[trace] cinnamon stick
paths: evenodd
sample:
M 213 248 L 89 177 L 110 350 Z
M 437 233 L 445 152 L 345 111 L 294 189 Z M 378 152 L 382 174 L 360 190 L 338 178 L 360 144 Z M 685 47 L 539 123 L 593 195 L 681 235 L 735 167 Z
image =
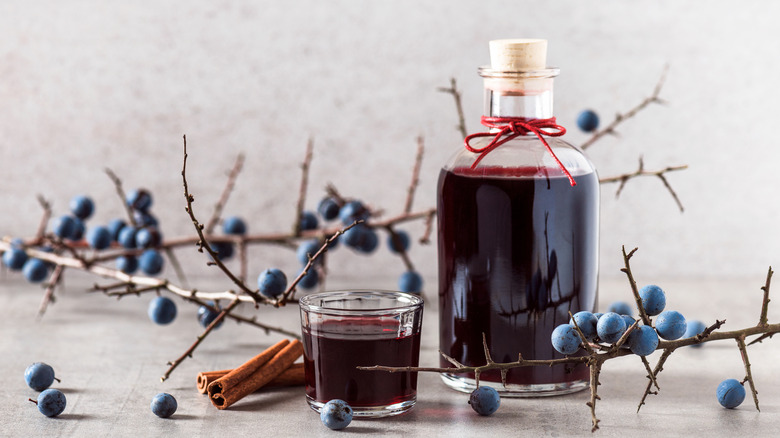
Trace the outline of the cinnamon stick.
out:
M 304 363 L 294 363 L 281 374 L 263 387 L 267 387 L 301 386 L 305 384 Z M 207 388 L 210 383 L 224 376 L 234 370 L 229 370 L 208 371 L 198 373 L 196 382 L 198 390 L 201 394 L 207 393 Z
M 243 365 L 209 384 L 207 388 L 209 398 L 214 406 L 220 409 L 225 409 L 245 396 L 262 387 L 281 374 L 295 362 L 303 353 L 302 344 L 297 340 L 291 341 L 281 341 Z

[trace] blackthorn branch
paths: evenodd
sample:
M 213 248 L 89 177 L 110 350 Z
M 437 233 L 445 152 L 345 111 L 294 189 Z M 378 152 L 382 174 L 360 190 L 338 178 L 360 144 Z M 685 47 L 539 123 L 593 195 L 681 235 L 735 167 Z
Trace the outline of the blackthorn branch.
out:
M 501 363 L 496 362 L 492 359 L 483 333 L 483 346 L 485 350 L 485 364 L 477 366 L 465 365 L 441 352 L 439 353 L 453 366 L 449 367 L 397 367 L 378 365 L 358 368 L 364 370 L 392 372 L 431 372 L 459 374 L 464 373 L 474 373 L 477 386 L 479 385 L 479 374 L 489 370 L 500 370 L 502 374 L 502 382 L 506 385 L 505 374 L 507 369 L 529 366 L 574 366 L 587 365 L 590 370 L 590 398 L 586 405 L 590 408 L 592 419 L 592 432 L 599 428 L 599 420 L 596 414 L 596 404 L 600 397 L 597 392 L 600 382 L 602 365 L 609 360 L 633 354 L 630 349 L 621 348 L 641 323 L 652 328 L 654 323 L 643 307 L 631 268 L 630 261 L 637 249 L 627 252 L 623 247 L 623 256 L 625 267 L 620 270 L 627 276 L 632 294 L 635 298 L 640 318 L 626 330 L 618 341 L 612 344 L 594 343 L 588 340 L 570 313 L 573 325 L 581 339 L 585 354 L 548 360 L 528 360 L 519 355 L 517 361 Z M 746 337 L 760 335 L 759 340 L 780 332 L 780 323 L 771 324 L 766 321 L 767 307 L 769 300 L 769 286 L 773 272 L 770 267 L 765 285 L 761 289 L 764 294 L 760 321 L 756 326 L 725 332 L 719 330 L 726 320 L 718 320 L 696 335 L 676 340 L 660 340 L 656 349 L 661 351 L 661 355 L 652 369 L 645 356 L 639 356 L 647 373 L 648 383 L 639 403 L 637 411 L 645 404 L 648 395 L 658 395 L 660 388 L 657 378 L 669 358 L 676 349 L 697 344 L 728 339 L 736 340 L 745 368 L 746 375 L 742 383 L 749 383 L 756 408 L 759 410 L 757 391 L 751 370 L 751 365 L 747 353 Z

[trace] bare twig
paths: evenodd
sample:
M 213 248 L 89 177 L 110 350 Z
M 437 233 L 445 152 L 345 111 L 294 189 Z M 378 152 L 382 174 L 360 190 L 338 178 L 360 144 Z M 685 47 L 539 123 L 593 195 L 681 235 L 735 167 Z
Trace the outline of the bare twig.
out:
M 616 128 L 623 122 L 633 117 L 642 110 L 652 103 L 657 103 L 661 104 L 665 103 L 659 96 L 665 81 L 668 70 L 668 65 L 666 65 L 659 80 L 654 89 L 652 94 L 637 105 L 624 114 L 618 113 L 613 121 L 608 125 L 595 133 L 579 147 L 584 151 L 604 136 L 608 134 L 614 135 L 617 133 Z
M 759 326 L 764 326 L 768 324 L 768 305 L 770 301 L 769 296 L 769 292 L 770 288 L 771 280 L 773 273 L 772 267 L 770 265 L 767 275 L 765 285 L 760 289 L 764 292 L 762 304 L 762 308 L 759 322 Z
M 206 224 L 204 232 L 208 235 L 212 234 L 214 230 L 221 218 L 222 212 L 234 188 L 236 180 L 242 169 L 245 159 L 244 154 L 239 154 L 231 170 L 228 175 L 228 180 L 227 180 L 220 197 L 214 207 L 212 215 Z
M 169 368 L 161 378 L 161 381 L 165 381 L 177 366 L 181 364 L 187 358 L 191 358 L 194 351 L 213 329 L 223 321 L 226 315 L 230 313 L 241 301 L 235 298 L 226 308 L 222 310 L 218 316 L 208 325 L 202 334 L 197 337 L 195 342 L 179 357 L 172 362 L 168 362 Z
M 752 376 L 751 367 L 745 343 L 745 339 L 744 335 L 737 338 L 736 339 L 741 356 L 745 369 L 746 373 L 745 377 L 741 383 L 749 382 L 751 391 L 754 401 L 757 410 L 760 411 L 759 404 L 756 387 Z
M 132 207 L 128 203 L 126 199 L 126 195 L 123 189 L 122 182 L 120 178 L 109 168 L 105 168 L 105 172 L 114 184 L 117 193 L 120 198 L 121 203 L 124 207 L 126 211 L 129 223 L 134 227 L 138 226 L 137 225 L 133 214 Z
M 652 323 L 643 306 L 641 297 L 640 297 L 636 282 L 633 276 L 630 265 L 630 259 L 637 250 L 639 248 L 635 248 L 628 253 L 627 253 L 624 245 L 622 251 L 625 267 L 620 270 L 627 275 L 639 315 L 644 325 L 652 327 Z
M 313 139 L 308 139 L 304 160 L 301 165 L 301 170 L 302 170 L 298 201 L 296 205 L 296 213 L 294 227 L 294 233 L 296 236 L 300 236 L 301 230 L 301 225 L 302 217 L 305 206 L 306 195 L 311 161 L 313 156 Z
M 456 80 L 455 78 L 450 78 L 450 87 L 441 87 L 437 88 L 438 91 L 450 94 L 453 96 L 458 116 L 459 124 L 458 122 L 457 129 L 461 134 L 464 139 L 468 134 L 466 127 L 465 120 L 461 98 L 461 92 L 458 90 Z
M 186 276 L 182 267 L 172 248 L 164 248 L 165 253 L 173 268 L 175 272 L 177 277 L 184 287 L 188 287 Z
M 248 288 L 244 282 L 233 274 L 222 262 L 207 240 L 203 230 L 204 227 L 195 217 L 192 206 L 194 198 L 189 192 L 186 174 L 187 155 L 186 142 L 186 134 L 183 138 L 183 164 L 181 173 L 183 182 L 186 205 L 185 211 L 187 212 L 200 239 L 197 243 L 199 247 L 199 251 L 205 250 L 211 257 L 215 265 L 219 267 L 226 276 L 232 280 L 235 285 L 239 287 L 240 290 L 254 299 L 255 303 L 260 303 L 266 300 L 256 292 Z
M 45 235 L 46 230 L 52 211 L 50 203 L 40 194 L 36 197 L 43 210 L 43 214 L 40 221 L 38 228 L 36 232 L 35 242 L 41 242 Z
M 55 267 L 53 270 L 48 283 L 38 311 L 38 318 L 41 318 L 44 314 L 49 304 L 54 302 L 54 292 L 61 280 L 64 269 L 63 265 L 55 265 Z
M 422 136 L 418 136 L 417 140 L 418 146 L 410 184 L 407 192 L 407 196 L 403 212 L 407 214 L 411 213 L 415 192 L 419 184 L 419 178 L 424 150 L 424 140 Z
M 633 178 L 650 176 L 659 178 L 672 196 L 681 212 L 685 210 L 677 194 L 671 187 L 666 178 L 666 174 L 670 172 L 684 170 L 688 168 L 688 165 L 675 166 L 671 166 L 658 170 L 650 171 L 644 170 L 644 165 L 642 157 L 640 157 L 638 169 L 636 171 L 612 177 L 602 178 L 598 181 L 602 184 L 615 183 L 619 183 L 616 193 L 616 198 L 620 195 L 627 182 Z

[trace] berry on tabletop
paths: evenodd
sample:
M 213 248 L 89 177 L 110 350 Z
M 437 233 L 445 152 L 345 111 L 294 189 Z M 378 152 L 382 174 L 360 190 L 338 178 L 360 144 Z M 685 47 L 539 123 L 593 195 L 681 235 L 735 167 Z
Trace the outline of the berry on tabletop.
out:
M 500 407 L 500 397 L 498 393 L 493 387 L 481 386 L 472 391 L 470 395 L 468 403 L 469 403 L 474 411 L 483 416 L 488 416 L 493 414 Z
M 167 418 L 171 416 L 176 412 L 178 405 L 176 399 L 171 394 L 165 393 L 158 393 L 152 400 L 150 407 L 153 413 L 160 418 Z
M 47 389 L 40 393 L 36 401 L 30 400 L 37 404 L 38 409 L 40 413 L 48 417 L 54 417 L 62 413 L 66 406 L 66 397 L 59 389 Z
M 26 368 L 24 375 L 27 385 L 31 388 L 37 391 L 42 391 L 48 388 L 52 384 L 55 379 L 55 374 L 53 368 L 48 364 L 40 362 L 35 362 Z
M 327 402 L 322 408 L 320 414 L 320 418 L 323 424 L 330 429 L 335 430 L 340 430 L 346 428 L 351 423 L 353 415 L 352 408 L 345 401 L 338 399 L 334 399 Z
M 723 407 L 730 409 L 736 408 L 738 406 L 744 401 L 746 394 L 745 388 L 742 383 L 735 379 L 728 379 L 721 382 L 717 387 L 716 394 L 718 401 Z

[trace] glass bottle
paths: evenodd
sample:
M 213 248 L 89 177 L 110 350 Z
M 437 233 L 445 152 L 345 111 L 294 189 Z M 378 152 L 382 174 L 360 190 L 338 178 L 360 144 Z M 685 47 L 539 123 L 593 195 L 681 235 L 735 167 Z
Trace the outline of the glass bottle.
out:
M 598 270 L 599 184 L 594 167 L 578 149 L 558 137 L 544 137 L 552 150 L 576 183 L 572 185 L 561 167 L 534 133 L 527 133 L 502 144 L 477 160 L 478 155 L 462 147 L 441 170 L 438 185 L 438 230 L 440 351 L 466 365 L 475 366 L 486 364 L 482 335 L 495 362 L 517 362 L 519 353 L 525 359 L 550 359 L 564 357 L 551 346 L 551 333 L 557 325 L 568 322 L 568 312 L 594 311 L 597 299 Z M 559 69 L 545 67 L 546 40 L 500 40 L 491 42 L 492 66 L 479 68 L 485 84 L 485 115 L 491 117 L 517 117 L 526 120 L 553 118 L 553 80 Z M 504 387 L 499 371 L 480 374 L 480 384 L 492 386 L 506 396 L 536 396 L 569 393 L 588 387 L 589 371 L 585 365 L 548 367 L 542 366 L 514 368 L 508 371 Z M 476 388 L 473 374 L 442 373 L 443 382 L 454 389 L 469 392 Z M 493 53 L 494 46 L 533 51 L 535 60 L 510 59 L 508 64 Z M 471 146 L 477 148 L 485 146 L 493 138 L 485 136 L 471 140 Z M 442 358 L 441 367 L 452 366 Z

